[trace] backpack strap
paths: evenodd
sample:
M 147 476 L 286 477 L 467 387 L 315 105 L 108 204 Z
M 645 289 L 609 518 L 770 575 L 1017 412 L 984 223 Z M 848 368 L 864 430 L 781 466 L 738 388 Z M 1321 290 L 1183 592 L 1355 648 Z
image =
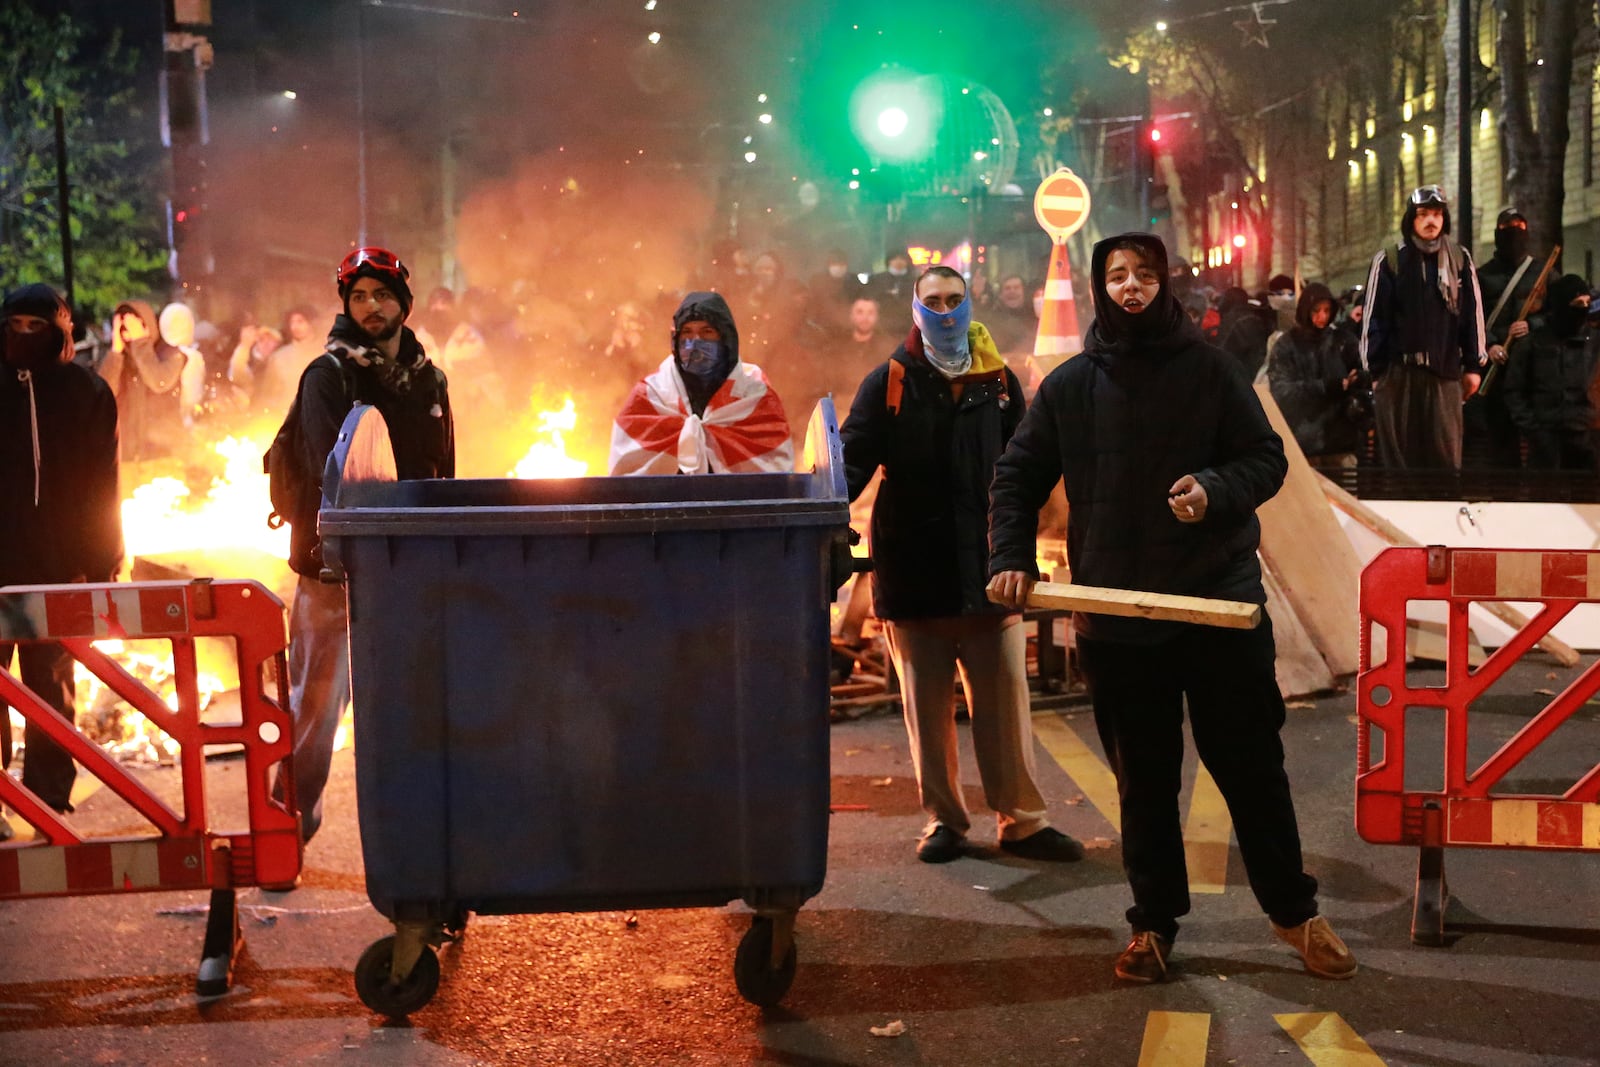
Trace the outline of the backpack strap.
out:
M 904 388 L 905 366 L 897 360 L 891 358 L 888 362 L 888 376 L 885 405 L 887 411 L 892 415 L 897 415 L 900 409 Z

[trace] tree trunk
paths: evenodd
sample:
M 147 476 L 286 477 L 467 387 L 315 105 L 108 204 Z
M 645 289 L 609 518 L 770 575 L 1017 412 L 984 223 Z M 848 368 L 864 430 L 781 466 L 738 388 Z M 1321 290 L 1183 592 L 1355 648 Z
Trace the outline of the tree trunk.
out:
M 1461 107 L 1470 106 L 1470 89 L 1460 84 L 1460 35 L 1458 31 L 1461 4 L 1471 0 L 1447 0 L 1444 27 L 1445 84 L 1442 131 L 1442 160 L 1445 171 L 1440 184 L 1455 191 L 1454 203 L 1460 204 L 1466 191 L 1458 187 L 1460 152 L 1471 152 L 1470 142 L 1462 145 L 1458 120 Z M 1476 231 L 1473 218 L 1459 217 L 1454 220 L 1454 234 L 1460 242 L 1470 247 L 1476 243 Z
M 1507 187 L 1511 203 L 1528 218 L 1532 249 L 1543 252 L 1562 242 L 1562 219 L 1564 204 L 1564 164 L 1570 135 L 1568 118 L 1579 6 L 1592 10 L 1594 0 L 1544 0 L 1540 7 L 1531 63 L 1527 40 L 1527 0 L 1498 0 L 1502 110 L 1500 123 L 1508 158 Z

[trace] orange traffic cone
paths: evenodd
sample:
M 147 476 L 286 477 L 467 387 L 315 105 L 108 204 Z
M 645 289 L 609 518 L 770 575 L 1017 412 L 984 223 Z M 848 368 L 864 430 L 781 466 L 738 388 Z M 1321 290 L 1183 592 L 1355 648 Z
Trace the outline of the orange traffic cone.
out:
M 1063 361 L 1081 352 L 1082 343 L 1072 286 L 1072 278 L 1066 242 L 1060 241 L 1054 243 L 1044 295 L 1044 301 L 1034 351 L 1034 362 L 1041 377 Z

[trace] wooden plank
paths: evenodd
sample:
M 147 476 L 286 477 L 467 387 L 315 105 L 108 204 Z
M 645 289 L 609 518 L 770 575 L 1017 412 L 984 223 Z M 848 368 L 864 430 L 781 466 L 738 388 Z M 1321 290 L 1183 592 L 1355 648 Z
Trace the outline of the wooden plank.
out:
M 1359 667 L 1358 629 L 1360 560 L 1319 489 L 1317 473 L 1311 468 L 1265 383 L 1255 387 L 1272 427 L 1282 437 L 1289 468 L 1281 491 L 1258 509 L 1262 530 L 1260 554 L 1279 579 L 1281 590 L 1334 676 L 1353 674 Z
M 1317 474 L 1324 496 L 1341 510 L 1393 545 L 1404 547 L 1424 547 L 1419 542 L 1326 477 Z M 1504 602 L 1476 601 L 1478 605 L 1515 630 L 1520 630 L 1527 626 L 1529 618 Z M 1549 633 L 1537 644 L 1566 667 L 1574 667 L 1581 657 L 1578 652 Z
M 1178 621 L 1229 628 L 1251 629 L 1260 623 L 1261 606 L 1247 603 L 1134 590 L 1112 589 L 1071 584 L 1041 582 L 1035 585 L 1028 601 L 1030 607 L 1057 610 L 1083 611 L 1099 614 Z
M 1263 582 L 1267 595 L 1267 612 L 1272 620 L 1276 649 L 1275 670 L 1278 686 L 1286 699 L 1332 689 L 1336 680 L 1324 658 L 1286 597 L 1276 576 L 1263 560 Z

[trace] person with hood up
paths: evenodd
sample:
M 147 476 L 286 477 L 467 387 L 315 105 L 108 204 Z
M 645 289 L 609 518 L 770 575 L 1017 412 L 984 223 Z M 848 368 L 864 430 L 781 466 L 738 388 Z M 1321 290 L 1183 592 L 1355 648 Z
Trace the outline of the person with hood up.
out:
M 1294 325 L 1275 341 L 1267 365 L 1268 385 L 1296 440 L 1312 466 L 1326 470 L 1354 467 L 1366 430 L 1368 406 L 1355 339 L 1332 325 L 1337 304 L 1329 287 L 1315 282 L 1305 285 L 1296 308 Z
M 133 462 L 161 458 L 169 455 L 182 435 L 180 380 L 185 364 L 183 353 L 161 343 L 156 314 L 151 305 L 143 301 L 124 301 L 113 312 L 110 350 L 96 370 L 111 388 L 119 409 L 123 460 Z
M 1517 318 L 1531 293 L 1540 271 L 1529 251 L 1528 219 L 1514 208 L 1507 208 L 1498 215 L 1494 236 L 1495 253 L 1477 270 L 1484 309 L 1486 354 L 1493 363 L 1507 363 L 1507 346 L 1529 334 L 1530 324 Z M 1521 439 L 1509 412 L 1504 390 L 1492 390 L 1472 396 L 1463 409 L 1464 454 L 1492 467 L 1515 468 L 1521 467 Z
M 291 517 L 290 566 L 299 576 L 290 614 L 289 676 L 291 709 L 294 721 L 294 787 L 305 841 L 310 841 L 322 823 L 322 794 L 328 777 L 338 721 L 350 699 L 347 613 L 343 588 L 321 582 L 322 559 L 317 523 L 325 464 L 347 415 L 356 403 L 373 405 L 386 422 L 399 480 L 450 478 L 456 474 L 453 423 L 446 376 L 432 364 L 413 332 L 404 325 L 413 304 L 408 270 L 394 253 L 379 247 L 362 247 L 349 253 L 335 271 L 344 311 L 335 318 L 323 352 L 301 372 L 296 398 L 301 418 L 302 467 L 312 480 L 299 512 Z
M 1463 402 L 1477 390 L 1486 362 L 1483 313 L 1476 272 L 1469 253 L 1450 237 L 1451 221 L 1448 203 L 1440 186 L 1428 184 L 1411 192 L 1402 220 L 1400 244 L 1379 250 L 1373 258 L 1367 283 L 1361 352 L 1364 366 L 1373 381 L 1376 432 L 1380 462 L 1387 467 L 1460 470 L 1462 456 Z
M 1216 344 L 1234 357 L 1246 380 L 1253 381 L 1263 365 L 1267 354 L 1268 342 L 1272 331 L 1268 317 L 1270 313 L 1253 303 L 1243 288 L 1233 287 L 1223 292 L 1218 305 L 1219 319 L 1216 330 Z
M 1591 415 L 1588 393 L 1590 362 L 1587 351 L 1587 321 L 1592 297 L 1586 280 L 1570 273 L 1549 284 L 1542 312 L 1536 316 L 1536 326 L 1505 367 L 1504 402 L 1513 424 L 1528 444 L 1529 468 L 1593 471 L 1595 458 L 1589 435 Z
M 876 616 L 884 621 L 889 651 L 901 683 L 902 703 L 922 807 L 929 817 L 916 853 L 923 862 L 944 863 L 963 854 L 971 821 L 960 786 L 953 678 L 960 668 L 971 724 L 972 741 L 987 804 L 996 814 L 1000 849 L 1031 860 L 1072 861 L 1082 858 L 1082 844 L 1050 826 L 1036 778 L 1025 660 L 1026 639 L 1020 615 L 989 603 L 984 593 L 988 488 L 996 461 L 1022 416 L 1024 391 L 1016 375 L 1006 367 L 986 327 L 974 320 L 964 278 L 947 266 L 932 266 L 912 287 L 914 325 L 900 346 L 862 381 L 840 435 L 849 494 L 854 502 L 881 467 L 883 474 L 871 516 L 872 587 Z
M 610 453 L 610 474 L 619 475 L 792 472 L 795 457 L 783 404 L 759 366 L 739 360 L 739 335 L 727 302 L 719 293 L 697 290 L 686 295 L 673 316 L 672 351 L 653 372 L 634 385 L 614 423 Z
M 117 403 L 108 384 L 91 370 L 73 362 L 72 323 L 67 304 L 51 287 L 34 283 L 11 292 L 0 307 L 0 341 L 4 365 L 0 370 L 0 516 L 0 586 L 114 581 L 123 559 L 118 462 Z M 21 682 L 70 722 L 75 721 L 73 658 L 59 644 L 0 644 L 0 665 L 9 669 L 15 649 L 20 659 Z M 72 812 L 71 795 L 76 773 L 71 757 L 30 720 L 25 729 L 26 758 L 21 782 L 52 810 Z M 0 705 L 0 757 L 10 766 L 12 742 L 9 710 Z M 11 836 L 10 826 L 0 819 L 0 840 Z
M 1038 511 L 1060 478 L 1068 501 L 1068 561 L 1075 584 L 1264 603 L 1256 509 L 1278 491 L 1288 471 L 1284 450 L 1255 393 L 1230 355 L 1208 344 L 1169 291 L 1166 249 L 1154 234 L 1130 233 L 1098 242 L 1091 257 L 1095 316 L 1082 354 L 1052 370 L 995 470 L 990 511 L 990 597 L 1008 608 L 1022 608 L 1038 576 L 1035 539 Z M 1357 970 L 1351 953 L 1318 913 L 1316 879 L 1306 873 L 1281 740 L 1286 708 L 1275 678 L 1275 648 L 1270 617 L 1250 631 L 1079 612 L 1073 616 L 1079 661 L 1088 683 L 1098 733 L 1119 787 L 1124 867 L 1135 901 L 1126 914 L 1134 936 L 1114 965 L 1117 977 L 1138 983 L 1163 980 L 1180 918 L 1191 910 L 1179 807 L 1185 701 L 1197 752 L 1227 801 L 1252 890 L 1277 937 L 1295 948 L 1312 974 L 1341 979 Z

